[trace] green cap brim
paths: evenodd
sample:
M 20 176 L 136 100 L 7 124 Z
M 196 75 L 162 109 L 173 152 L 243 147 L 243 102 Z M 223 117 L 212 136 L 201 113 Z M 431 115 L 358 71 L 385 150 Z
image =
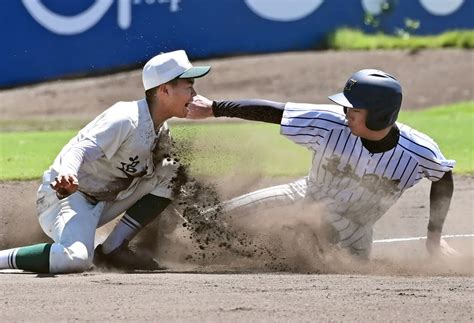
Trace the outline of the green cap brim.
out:
M 184 79 L 189 78 L 199 78 L 204 76 L 210 72 L 211 66 L 196 66 L 191 68 L 179 76 L 178 78 Z

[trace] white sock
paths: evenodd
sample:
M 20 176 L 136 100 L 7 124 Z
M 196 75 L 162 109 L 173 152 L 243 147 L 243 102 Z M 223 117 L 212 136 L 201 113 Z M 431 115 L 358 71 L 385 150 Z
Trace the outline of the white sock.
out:
M 14 249 L 1 250 L 0 253 L 0 269 L 14 269 L 16 268 L 15 261 L 16 252 L 18 248 L 14 248 Z
M 141 230 L 142 226 L 135 220 L 128 215 L 126 213 L 117 224 L 113 230 L 107 238 L 102 245 L 102 251 L 107 254 L 118 248 L 125 240 L 129 241 Z

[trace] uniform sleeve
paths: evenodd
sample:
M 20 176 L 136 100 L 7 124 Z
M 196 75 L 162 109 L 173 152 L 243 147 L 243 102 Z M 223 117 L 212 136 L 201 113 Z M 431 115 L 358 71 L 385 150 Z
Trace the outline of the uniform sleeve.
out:
M 104 155 L 101 149 L 96 143 L 91 140 L 86 138 L 73 145 L 62 158 L 60 167 L 58 171 L 59 174 L 62 175 L 72 174 L 77 175 L 80 167 L 82 163 L 87 161 L 89 162 L 94 161 L 98 159 Z
M 88 132 L 84 135 L 98 145 L 108 159 L 112 158 L 126 140 L 133 129 L 133 121 L 121 115 L 109 113 L 101 116 L 87 131 Z
M 286 137 L 297 144 L 310 148 L 333 129 L 347 127 L 342 108 L 334 105 L 318 105 L 308 104 L 286 103 L 283 115 L 280 132 Z
M 450 160 L 446 159 L 439 149 L 435 152 L 435 156 L 429 161 L 420 158 L 419 162 L 423 172 L 423 175 L 427 178 L 432 181 L 438 181 L 443 177 L 446 172 L 452 171 L 456 163 L 456 160 Z
M 265 122 L 268 123 L 280 124 L 285 104 L 280 102 L 257 99 L 246 99 L 248 100 L 226 101 L 213 101 L 212 107 L 213 113 L 215 117 L 236 117 L 241 119 Z
M 446 172 L 452 171 L 456 163 L 455 160 L 446 159 L 442 153 L 439 147 L 433 139 L 426 135 L 411 128 L 411 131 L 407 134 L 401 133 L 401 138 L 400 143 L 408 148 L 408 149 L 417 160 L 423 176 L 432 181 L 437 181 L 441 179 Z

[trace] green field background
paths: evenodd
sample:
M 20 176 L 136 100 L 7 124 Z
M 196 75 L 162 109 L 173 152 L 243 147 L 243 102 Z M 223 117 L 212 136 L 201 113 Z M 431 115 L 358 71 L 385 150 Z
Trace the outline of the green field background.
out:
M 311 153 L 304 148 L 279 135 L 279 126 L 254 122 L 224 123 L 192 122 L 194 123 L 178 123 L 172 126 L 172 134 L 178 143 L 186 143 L 185 160 L 191 164 L 191 170 L 195 175 L 220 176 L 233 173 L 246 175 L 257 174 L 264 176 L 299 176 L 307 174 L 311 161 Z M 435 107 L 419 111 L 402 112 L 398 120 L 429 135 L 438 143 L 446 158 L 458 161 L 454 173 L 463 174 L 474 174 L 474 101 L 447 106 Z M 77 133 L 77 129 L 60 131 L 16 131 L 0 133 L 0 180 L 18 180 L 37 179 L 51 163 L 64 144 Z

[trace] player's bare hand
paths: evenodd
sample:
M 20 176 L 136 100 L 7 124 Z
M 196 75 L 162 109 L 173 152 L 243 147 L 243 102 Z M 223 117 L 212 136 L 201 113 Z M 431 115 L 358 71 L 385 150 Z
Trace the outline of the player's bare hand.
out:
M 56 191 L 59 198 L 64 198 L 77 191 L 78 187 L 78 180 L 76 176 L 77 175 L 69 174 L 67 175 L 58 175 L 55 179 L 50 185 L 52 189 Z
M 426 243 L 426 247 L 430 255 L 434 257 L 440 257 L 446 256 L 448 257 L 459 256 L 459 253 L 448 244 L 447 241 L 441 238 L 441 232 L 436 232 L 428 231 Z
M 190 102 L 187 106 L 188 113 L 187 114 L 186 118 L 191 119 L 203 119 L 214 116 L 213 115 L 212 106 L 213 101 L 210 100 L 205 97 L 200 95 L 196 95 L 195 97 L 194 95 L 192 102 Z

